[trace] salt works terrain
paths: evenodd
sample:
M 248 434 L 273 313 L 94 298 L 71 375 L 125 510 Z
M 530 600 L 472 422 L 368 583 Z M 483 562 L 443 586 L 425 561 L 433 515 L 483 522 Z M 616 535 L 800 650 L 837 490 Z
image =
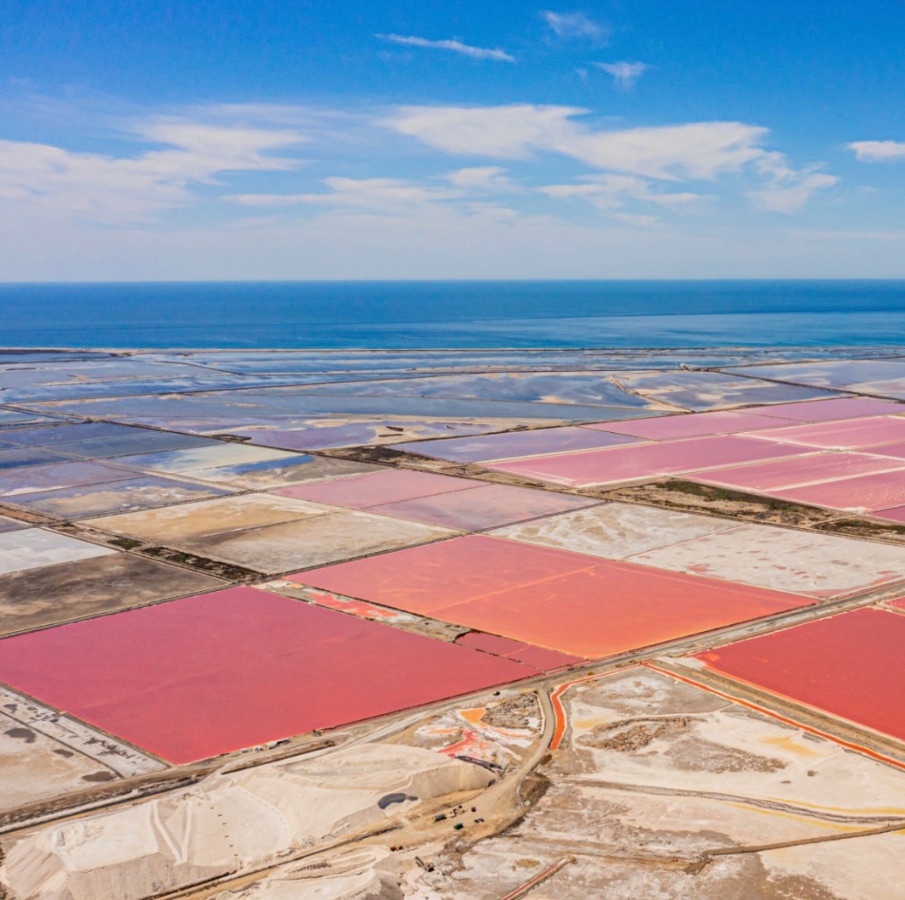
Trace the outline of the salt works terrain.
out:
M 860 350 L 356 352 L 0 350 L 0 897 L 66 900 L 165 898 L 496 900 L 567 898 L 871 900 L 902 897 L 905 864 L 905 349 Z

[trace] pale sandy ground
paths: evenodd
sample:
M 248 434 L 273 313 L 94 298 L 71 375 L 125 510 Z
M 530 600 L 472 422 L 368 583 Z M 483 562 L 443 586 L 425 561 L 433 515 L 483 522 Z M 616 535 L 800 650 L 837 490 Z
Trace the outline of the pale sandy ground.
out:
M 425 542 L 454 534 L 447 529 L 308 502 L 271 494 L 249 494 L 91 520 L 92 527 L 147 542 L 189 551 L 213 559 L 273 574 Z
M 778 528 L 772 525 L 749 524 L 737 525 L 731 520 L 617 502 L 496 529 L 493 535 L 557 548 L 778 590 L 803 593 L 819 597 L 833 597 L 905 578 L 905 548 L 833 535 Z
M 251 886 L 223 892 L 214 896 L 222 900 L 368 900 L 402 900 L 404 895 L 392 870 L 391 853 L 385 848 L 376 847 L 339 854 L 333 860 L 285 866 L 279 872 Z
M 157 542 L 167 539 L 174 542 L 294 521 L 326 513 L 324 507 L 291 498 L 268 494 L 251 494 L 234 497 L 220 498 L 158 509 L 92 519 L 92 527 L 149 542 Z
M 287 760 L 230 774 L 211 776 L 188 790 L 58 824 L 52 824 L 2 844 L 6 859 L 0 871 L 0 882 L 19 900 L 35 898 L 140 900 L 159 891 L 225 873 L 262 867 L 300 849 L 335 839 L 414 807 L 416 803 L 454 792 L 481 788 L 489 782 L 487 771 L 420 748 L 373 744 L 345 749 L 315 759 Z M 384 811 L 376 805 L 384 794 L 400 791 L 418 800 L 393 804 Z
M 74 790 L 83 789 L 100 782 L 118 779 L 117 775 L 105 766 L 0 712 L 0 811 L 16 808 L 25 804 L 62 795 Z
M 604 897 L 608 900 L 723 900 L 737 897 L 776 900 L 888 900 L 901 897 L 905 874 L 905 839 L 902 832 L 755 852 L 741 852 L 757 845 L 839 836 L 905 819 L 905 773 L 658 673 L 635 669 L 570 690 L 564 697 L 574 731 L 544 771 L 553 784 L 538 805 L 516 829 L 472 847 L 450 848 L 436 860 L 437 872 L 407 878 L 403 897 L 424 900 L 496 900 L 559 860 L 573 855 L 576 859 L 530 893 L 531 900 L 558 900 L 565 897 Z M 729 849 L 695 875 L 686 864 L 718 849 Z M 365 895 L 352 893 L 327 895 L 349 900 Z
M 82 790 L 124 777 L 146 774 L 165 768 L 161 763 L 120 742 L 44 705 L 0 686 L 0 766 L 0 812 Z
M 495 536 L 606 558 L 621 559 L 702 536 L 733 528 L 735 523 L 731 520 L 639 505 L 615 502 L 504 527 L 491 532 Z
M 571 728 L 562 747 L 542 768 L 551 786 L 522 822 L 500 835 L 474 844 L 451 832 L 416 849 L 434 871 L 427 872 L 415 863 L 414 852 L 392 854 L 385 846 L 349 847 L 277 868 L 258 881 L 202 895 L 233 900 L 498 900 L 563 859 L 567 864 L 527 895 L 532 900 L 575 898 L 629 900 L 898 900 L 905 877 L 903 832 L 858 836 L 860 832 L 905 820 L 905 773 L 660 673 L 634 668 L 571 688 L 563 697 Z M 475 723 L 475 710 L 457 710 L 415 724 L 400 737 L 431 743 Z M 536 723 L 529 706 L 520 711 L 532 725 L 510 747 L 524 742 Z M 756 848 L 786 841 L 797 845 L 777 849 Z M 693 865 L 714 854 L 703 868 Z

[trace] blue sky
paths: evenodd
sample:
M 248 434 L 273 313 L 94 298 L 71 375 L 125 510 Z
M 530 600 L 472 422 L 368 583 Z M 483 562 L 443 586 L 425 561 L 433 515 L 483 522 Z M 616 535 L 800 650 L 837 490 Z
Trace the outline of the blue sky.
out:
M 446 278 L 905 277 L 905 1 L 756 3 L 632 0 L 580 4 L 372 2 L 210 2 L 5 0 L 0 15 L 0 280 Z

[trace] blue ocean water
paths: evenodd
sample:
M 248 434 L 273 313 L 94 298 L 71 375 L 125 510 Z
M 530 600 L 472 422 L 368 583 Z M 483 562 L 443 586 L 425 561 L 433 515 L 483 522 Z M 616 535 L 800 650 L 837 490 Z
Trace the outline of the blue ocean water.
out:
M 205 348 L 515 348 L 785 346 L 871 346 L 905 344 L 905 281 L 499 281 L 495 282 L 307 282 L 48 284 L 0 284 L 0 347 Z

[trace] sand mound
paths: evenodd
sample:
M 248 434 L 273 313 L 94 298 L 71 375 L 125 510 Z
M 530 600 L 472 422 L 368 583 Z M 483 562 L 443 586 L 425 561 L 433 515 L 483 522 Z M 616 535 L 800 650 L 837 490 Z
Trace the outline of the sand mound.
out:
M 186 791 L 58 825 L 44 826 L 3 846 L 6 856 L 0 880 L 16 898 L 52 898 L 62 900 L 96 900 L 101 897 L 135 900 L 169 888 L 228 873 L 247 871 L 391 816 L 404 807 L 397 805 L 381 811 L 377 802 L 389 792 L 401 792 L 419 799 L 405 803 L 404 808 L 448 793 L 486 786 L 487 772 L 420 748 L 374 744 L 341 750 L 309 761 L 286 760 L 226 775 L 214 775 Z M 350 886 L 360 877 L 349 872 Z

